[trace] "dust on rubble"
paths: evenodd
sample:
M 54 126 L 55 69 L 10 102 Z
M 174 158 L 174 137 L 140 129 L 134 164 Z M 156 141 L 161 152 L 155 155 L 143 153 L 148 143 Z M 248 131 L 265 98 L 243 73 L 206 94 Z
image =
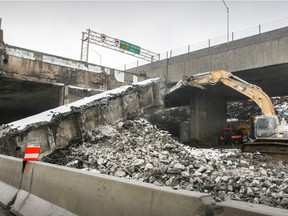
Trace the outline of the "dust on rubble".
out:
M 216 201 L 229 200 L 240 200 L 253 203 L 265 204 L 265 205 L 288 209 L 288 165 L 280 163 L 274 164 L 267 162 L 261 154 L 242 153 L 237 149 L 199 149 L 186 146 L 176 140 L 166 131 L 161 130 L 144 119 L 139 117 L 134 119 L 120 121 L 116 124 L 112 125 L 103 125 L 97 128 L 91 133 L 86 132 L 82 142 L 76 142 L 65 148 L 56 150 L 50 155 L 42 159 L 47 162 L 94 172 L 150 183 L 161 186 L 169 186 L 175 189 L 182 189 L 210 193 Z

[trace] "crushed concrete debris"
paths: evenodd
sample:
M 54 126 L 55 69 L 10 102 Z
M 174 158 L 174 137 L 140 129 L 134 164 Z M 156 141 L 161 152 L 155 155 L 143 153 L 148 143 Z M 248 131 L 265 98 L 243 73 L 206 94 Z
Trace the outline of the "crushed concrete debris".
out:
M 124 120 L 112 125 L 106 125 L 100 126 L 90 133 L 87 132 L 82 142 L 75 143 L 63 149 L 58 149 L 52 154 L 43 158 L 42 161 L 108 175 L 116 176 L 121 178 L 132 179 L 161 186 L 169 186 L 175 189 L 182 189 L 210 193 L 216 201 L 230 200 L 239 200 L 252 203 L 256 203 L 281 208 L 288 209 L 288 166 L 282 163 L 274 164 L 267 162 L 261 154 L 242 153 L 237 149 L 213 150 L 215 149 L 198 149 L 183 145 L 176 140 L 167 132 L 159 129 L 143 118 L 137 117 L 134 119 Z
M 229 117 L 230 118 L 234 118 L 244 120 L 249 120 L 251 116 L 256 115 L 262 115 L 260 107 L 254 105 L 256 104 L 251 100 L 244 100 L 246 101 L 241 101 L 230 103 L 228 103 L 227 108 L 227 113 Z M 276 112 L 279 119 L 285 118 L 288 119 L 288 111 L 287 113 L 288 107 L 288 96 L 283 96 L 281 97 L 271 97 L 272 102 Z

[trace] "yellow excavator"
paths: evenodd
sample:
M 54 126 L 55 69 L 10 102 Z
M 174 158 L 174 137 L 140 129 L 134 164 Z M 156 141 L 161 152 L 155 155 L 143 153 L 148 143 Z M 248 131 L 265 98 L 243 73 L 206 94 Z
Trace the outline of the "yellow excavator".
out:
M 273 104 L 269 96 L 259 87 L 255 85 L 249 83 L 227 71 L 223 70 L 219 70 L 215 71 L 204 73 L 189 77 L 185 76 L 181 82 L 180 80 L 181 85 L 187 86 L 202 87 L 206 85 L 214 85 L 218 83 L 222 83 L 227 86 L 235 90 L 251 99 L 261 108 L 262 114 L 261 116 L 256 116 L 254 124 L 252 128 L 254 135 L 254 140 L 250 142 L 244 143 L 241 147 L 242 152 L 254 152 L 284 154 L 288 154 L 288 128 L 287 123 L 283 118 L 280 123 L 274 109 Z

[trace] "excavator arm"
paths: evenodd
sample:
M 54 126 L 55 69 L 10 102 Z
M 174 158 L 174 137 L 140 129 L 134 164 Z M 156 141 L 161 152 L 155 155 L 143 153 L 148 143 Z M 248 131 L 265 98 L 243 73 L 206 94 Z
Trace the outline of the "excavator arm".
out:
M 275 116 L 276 114 L 271 100 L 269 96 L 259 87 L 255 85 L 249 83 L 232 74 L 233 73 L 223 70 L 219 70 L 211 72 L 208 73 L 200 74 L 196 76 L 184 77 L 183 84 L 187 86 L 208 85 L 214 85 L 220 82 L 229 87 L 237 91 L 251 99 L 261 108 L 263 115 L 268 116 Z
M 202 87 L 206 85 L 215 85 L 218 83 L 222 83 L 227 86 L 237 91 L 251 99 L 261 108 L 263 116 L 257 116 L 254 123 L 255 129 L 254 131 L 256 139 L 252 142 L 248 142 L 242 145 L 241 148 L 242 152 L 255 152 L 279 154 L 288 154 L 288 127 L 287 123 L 284 119 L 281 121 L 281 125 L 279 125 L 279 121 L 277 117 L 271 100 L 269 96 L 259 87 L 255 85 L 249 83 L 243 80 L 229 72 L 222 70 L 218 70 L 220 71 L 215 71 L 196 75 L 189 77 L 185 77 L 182 81 L 182 85 L 187 86 L 191 86 Z

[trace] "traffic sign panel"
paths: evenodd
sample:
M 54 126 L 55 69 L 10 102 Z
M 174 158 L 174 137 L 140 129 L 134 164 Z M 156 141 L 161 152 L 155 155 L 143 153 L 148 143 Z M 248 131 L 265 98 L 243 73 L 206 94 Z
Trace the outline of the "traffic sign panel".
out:
M 140 54 L 141 47 L 135 45 L 124 41 L 122 40 L 120 40 L 120 48 L 134 53 L 136 54 Z

